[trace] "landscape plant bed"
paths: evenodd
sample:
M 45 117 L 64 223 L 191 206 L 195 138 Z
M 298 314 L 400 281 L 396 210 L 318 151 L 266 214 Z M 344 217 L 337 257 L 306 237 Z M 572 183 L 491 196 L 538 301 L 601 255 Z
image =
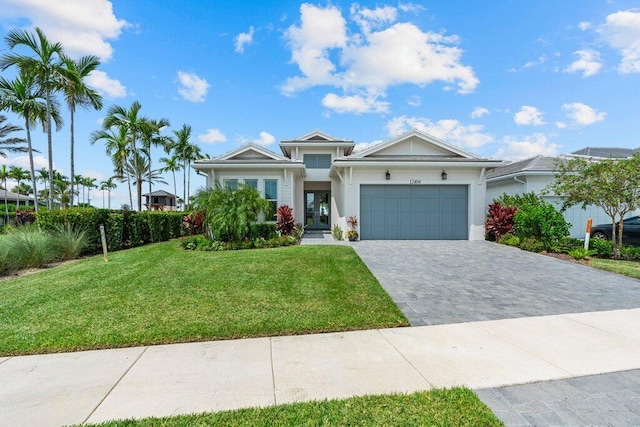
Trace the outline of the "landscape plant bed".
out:
M 282 405 L 272 407 L 243 409 L 239 410 L 178 416 L 162 418 L 149 418 L 138 420 L 122 420 L 107 422 L 99 425 L 104 427 L 149 426 L 179 427 L 184 426 L 314 426 L 457 426 L 483 426 L 488 427 L 504 425 L 480 399 L 470 389 L 458 387 L 449 389 L 437 389 L 405 395 L 401 394 L 365 396 L 339 400 L 306 402 Z
M 171 343 L 407 326 L 407 320 L 352 249 L 346 246 L 294 246 L 282 248 L 218 252 L 183 251 L 176 240 L 112 253 L 106 263 L 101 255 L 0 282 L 0 355 L 4 356 Z

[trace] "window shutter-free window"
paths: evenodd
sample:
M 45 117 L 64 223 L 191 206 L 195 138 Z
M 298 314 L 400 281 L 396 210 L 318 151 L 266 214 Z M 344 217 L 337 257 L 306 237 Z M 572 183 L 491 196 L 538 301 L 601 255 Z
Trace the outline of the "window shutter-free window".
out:
M 303 154 L 303 161 L 306 167 L 310 169 L 329 169 L 331 165 L 331 154 Z

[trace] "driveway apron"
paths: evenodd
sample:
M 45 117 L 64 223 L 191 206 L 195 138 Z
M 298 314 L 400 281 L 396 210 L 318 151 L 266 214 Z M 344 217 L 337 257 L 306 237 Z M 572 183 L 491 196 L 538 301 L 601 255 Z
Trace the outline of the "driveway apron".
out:
M 486 241 L 359 241 L 351 245 L 407 317 L 412 326 L 431 325 L 584 312 L 612 310 L 640 307 L 640 281 L 565 261 Z

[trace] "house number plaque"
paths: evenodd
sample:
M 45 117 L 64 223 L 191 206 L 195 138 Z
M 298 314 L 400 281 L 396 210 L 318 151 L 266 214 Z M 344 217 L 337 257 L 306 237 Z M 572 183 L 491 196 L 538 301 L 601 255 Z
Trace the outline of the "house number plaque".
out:
M 421 180 L 419 179 L 411 179 L 410 182 L 410 184 L 421 184 Z

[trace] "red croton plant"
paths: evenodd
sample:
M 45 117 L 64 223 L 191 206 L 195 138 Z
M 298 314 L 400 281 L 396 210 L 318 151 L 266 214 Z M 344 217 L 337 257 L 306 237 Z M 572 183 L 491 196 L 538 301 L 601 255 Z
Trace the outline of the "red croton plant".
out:
M 488 208 L 488 213 L 485 228 L 487 235 L 492 237 L 498 242 L 502 236 L 512 231 L 514 218 L 517 208 L 513 207 L 507 207 L 498 203 L 492 203 Z
M 283 236 L 289 236 L 293 234 L 296 230 L 295 220 L 292 209 L 287 205 L 282 205 L 277 208 L 277 229 L 279 233 Z

